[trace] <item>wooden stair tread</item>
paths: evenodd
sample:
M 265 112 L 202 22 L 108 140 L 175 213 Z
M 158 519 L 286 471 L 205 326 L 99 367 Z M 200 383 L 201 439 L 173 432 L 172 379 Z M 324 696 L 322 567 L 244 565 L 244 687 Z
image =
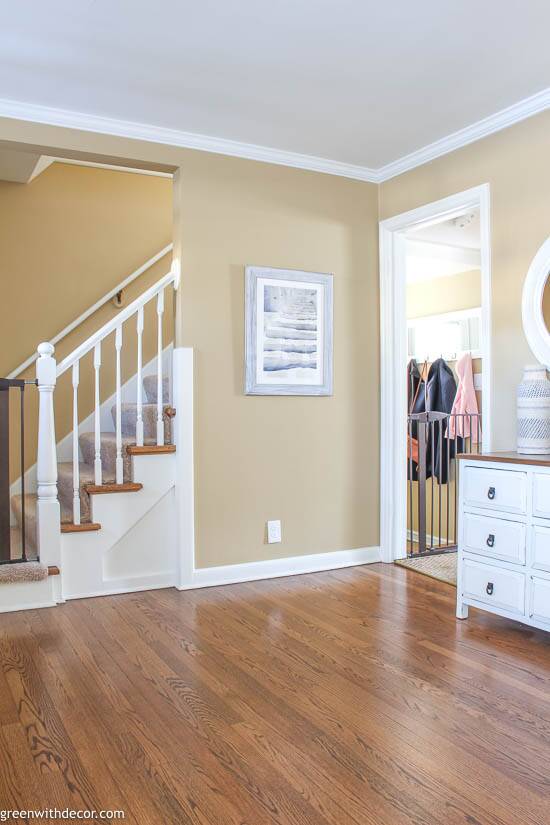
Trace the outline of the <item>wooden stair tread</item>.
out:
M 148 455 L 172 453 L 176 453 L 176 446 L 170 444 L 168 445 L 145 445 L 143 446 L 131 445 L 126 448 L 127 453 L 131 455 Z
M 98 523 L 88 522 L 78 524 L 68 523 L 61 523 L 61 533 L 68 533 L 83 532 L 96 531 L 101 529 L 101 524 Z
M 85 485 L 86 491 L 90 494 L 119 493 L 128 492 L 139 492 L 143 487 L 142 483 L 127 482 L 122 484 L 110 483 L 101 485 L 89 484 Z
M 52 565 L 53 566 L 48 566 L 48 576 L 50 576 L 59 575 L 60 573 L 59 567 Z

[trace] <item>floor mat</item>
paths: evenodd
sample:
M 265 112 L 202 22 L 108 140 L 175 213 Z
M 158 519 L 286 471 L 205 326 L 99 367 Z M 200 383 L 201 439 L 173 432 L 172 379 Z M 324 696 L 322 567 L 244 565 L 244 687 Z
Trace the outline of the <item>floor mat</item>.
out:
M 457 575 L 457 552 L 448 553 L 418 558 L 409 558 L 397 560 L 395 564 L 405 567 L 427 576 L 443 581 L 456 587 Z

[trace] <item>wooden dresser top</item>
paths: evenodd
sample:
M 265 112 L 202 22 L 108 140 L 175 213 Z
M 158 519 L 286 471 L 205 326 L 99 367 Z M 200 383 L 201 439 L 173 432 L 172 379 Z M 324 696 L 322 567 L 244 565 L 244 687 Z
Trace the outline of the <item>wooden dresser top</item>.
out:
M 458 460 L 469 460 L 506 463 L 511 464 L 534 465 L 550 467 L 550 454 L 536 454 L 530 455 L 513 452 L 492 452 L 480 454 L 470 453 L 457 454 Z

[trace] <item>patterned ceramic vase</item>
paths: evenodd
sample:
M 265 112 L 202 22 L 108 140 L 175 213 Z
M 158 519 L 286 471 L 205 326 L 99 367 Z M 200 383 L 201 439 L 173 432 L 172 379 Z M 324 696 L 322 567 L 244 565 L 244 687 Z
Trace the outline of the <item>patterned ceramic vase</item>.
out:
M 529 365 L 524 368 L 523 379 L 517 389 L 517 452 L 524 454 L 550 454 L 550 384 L 545 367 L 538 365 Z

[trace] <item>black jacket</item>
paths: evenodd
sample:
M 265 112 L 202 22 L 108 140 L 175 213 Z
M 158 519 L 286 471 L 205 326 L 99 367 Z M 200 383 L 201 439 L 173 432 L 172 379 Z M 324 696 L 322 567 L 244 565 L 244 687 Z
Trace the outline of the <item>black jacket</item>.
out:
M 421 385 L 412 411 L 411 405 L 420 377 L 416 361 L 411 361 L 408 367 L 409 411 L 413 413 L 436 412 L 450 414 L 456 394 L 457 387 L 453 372 L 442 358 L 433 362 L 429 370 L 427 381 Z M 444 419 L 442 423 L 435 421 L 429 425 L 427 436 L 426 477 L 435 476 L 442 485 L 448 481 L 450 459 L 454 458 L 457 444 L 454 440 L 448 441 L 445 437 L 447 423 Z M 417 438 L 418 424 L 413 421 L 408 433 Z M 413 463 L 412 479 L 417 480 L 417 466 Z M 411 478 L 410 462 L 408 462 L 408 474 Z
M 432 363 L 428 375 L 426 397 L 427 411 L 434 412 L 451 413 L 457 390 L 457 385 L 453 372 L 441 357 Z M 429 426 L 433 431 L 433 439 L 430 433 L 430 460 L 427 475 L 435 475 L 440 484 L 446 484 L 448 480 L 450 459 L 454 458 L 457 444 L 454 440 L 448 441 L 445 436 L 447 428 L 447 421 L 435 422 Z

